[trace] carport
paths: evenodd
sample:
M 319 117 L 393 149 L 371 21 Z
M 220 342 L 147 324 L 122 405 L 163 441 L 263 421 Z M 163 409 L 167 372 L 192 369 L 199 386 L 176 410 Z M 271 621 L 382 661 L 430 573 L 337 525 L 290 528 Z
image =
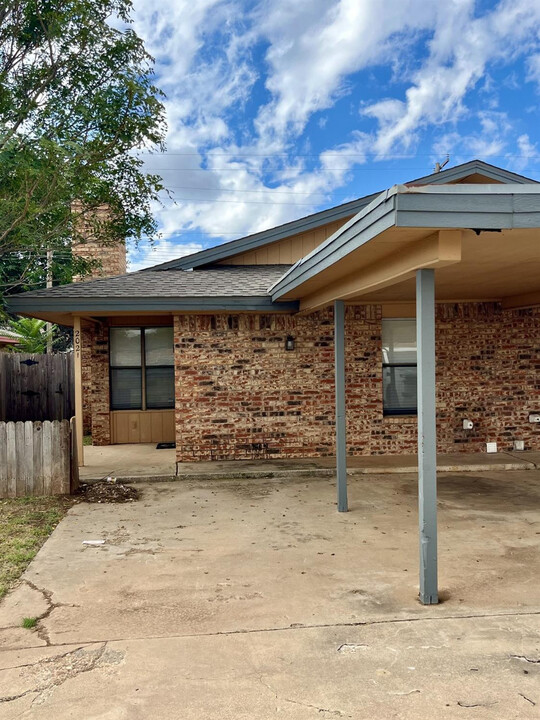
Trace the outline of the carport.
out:
M 333 303 L 335 316 L 336 439 L 338 511 L 347 512 L 344 304 L 373 304 L 384 303 L 409 304 L 416 309 L 417 347 L 419 540 L 420 552 L 420 600 L 425 605 L 438 603 L 437 551 L 436 392 L 435 365 L 435 302 L 500 302 L 505 310 L 540 306 L 540 191 L 538 185 L 457 184 L 453 185 L 395 186 L 382 194 L 315 250 L 300 261 L 271 289 L 273 301 L 296 300 L 305 314 Z

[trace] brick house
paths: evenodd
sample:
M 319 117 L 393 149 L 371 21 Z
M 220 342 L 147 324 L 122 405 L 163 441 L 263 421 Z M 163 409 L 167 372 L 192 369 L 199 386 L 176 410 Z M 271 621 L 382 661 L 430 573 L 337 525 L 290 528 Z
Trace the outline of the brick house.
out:
M 108 256 L 104 269 L 116 268 L 117 275 L 20 295 L 9 300 L 11 311 L 75 327 L 82 378 L 81 412 L 96 444 L 175 441 L 178 461 L 312 457 L 336 454 L 336 361 L 344 364 L 348 454 L 410 453 L 417 448 L 417 370 L 415 273 L 432 269 L 435 279 L 437 447 L 440 452 L 485 451 L 488 441 L 505 450 L 522 440 L 525 448 L 540 449 L 540 425 L 528 421 L 540 408 L 540 185 L 532 180 L 479 161 L 472 161 L 238 240 L 128 275 L 121 257 Z M 335 354 L 334 313 L 344 313 L 344 349 L 341 360 Z M 464 429 L 463 420 L 473 421 L 473 429 Z

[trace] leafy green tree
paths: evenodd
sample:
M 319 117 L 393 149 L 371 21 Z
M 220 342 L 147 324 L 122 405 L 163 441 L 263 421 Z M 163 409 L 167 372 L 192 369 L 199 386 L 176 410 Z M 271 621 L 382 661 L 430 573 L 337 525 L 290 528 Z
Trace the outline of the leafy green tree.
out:
M 46 322 L 38 319 L 21 317 L 15 320 L 11 320 L 8 324 L 6 328 L 2 328 L 1 334 L 18 339 L 19 343 L 13 347 L 13 351 L 17 352 L 32 353 L 46 353 L 48 341 L 53 338 L 53 329 L 48 327 Z
M 150 208 L 163 188 L 159 176 L 145 172 L 141 151 L 162 151 L 165 130 L 162 94 L 153 84 L 153 62 L 140 39 L 130 27 L 131 0 L 4 0 L 0 5 L 0 295 L 44 285 L 46 250 L 55 250 L 55 282 L 69 278 L 71 273 L 85 271 L 82 259 L 74 269 L 70 248 L 73 241 L 81 242 L 91 236 L 104 244 L 156 236 L 156 224 Z M 108 213 L 97 212 L 106 205 Z

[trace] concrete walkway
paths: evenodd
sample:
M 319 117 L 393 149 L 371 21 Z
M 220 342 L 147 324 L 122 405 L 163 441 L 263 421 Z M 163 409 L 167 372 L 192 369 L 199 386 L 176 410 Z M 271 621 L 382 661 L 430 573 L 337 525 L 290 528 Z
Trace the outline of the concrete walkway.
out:
M 292 720 L 397 718 L 411 720 L 425 717 L 491 719 L 538 718 L 540 700 L 540 471 L 445 474 L 440 477 L 440 605 L 424 607 L 417 602 L 418 548 L 415 475 L 353 476 L 350 482 L 350 513 L 337 514 L 333 479 L 324 477 L 158 483 L 141 483 L 142 500 L 126 505 L 77 505 L 68 513 L 30 566 L 19 587 L 0 606 L 0 713 L 2 720 L 29 718 L 33 720 L 149 720 L 266 720 L 275 716 Z M 39 617 L 37 630 L 20 628 L 22 617 Z M 82 545 L 87 538 L 105 540 L 99 548 Z
M 168 480 L 176 476 L 183 478 L 201 479 L 241 477 L 251 478 L 303 476 L 311 475 L 330 476 L 335 474 L 335 457 L 287 460 L 222 461 L 176 464 L 175 449 L 157 450 L 155 444 L 134 444 L 97 447 L 85 447 L 85 466 L 79 471 L 82 481 L 101 479 L 110 476 L 127 481 L 137 481 L 141 479 Z M 496 454 L 470 453 L 457 453 L 438 456 L 438 471 L 443 472 L 465 472 L 503 469 L 508 470 L 534 469 L 540 465 L 540 452 L 501 452 Z M 412 455 L 355 456 L 348 459 L 349 474 L 383 474 L 417 472 L 417 455 Z

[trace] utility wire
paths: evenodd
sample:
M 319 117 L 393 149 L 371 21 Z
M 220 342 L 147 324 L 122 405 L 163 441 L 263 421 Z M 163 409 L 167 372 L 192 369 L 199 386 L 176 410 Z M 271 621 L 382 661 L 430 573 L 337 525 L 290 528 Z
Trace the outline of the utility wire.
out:
M 190 198 L 176 198 L 176 201 L 188 203 L 211 203 L 209 204 L 218 203 L 253 204 L 261 204 L 271 206 L 278 206 L 285 205 L 298 206 L 313 207 L 315 203 L 287 202 L 274 202 L 262 200 L 260 201 L 249 200 L 217 199 Z
M 276 190 L 266 187 L 259 189 L 246 189 L 224 188 L 218 188 L 194 186 L 185 186 L 167 185 L 167 189 L 175 189 L 200 191 L 210 191 L 218 193 L 222 192 L 243 193 L 256 193 L 292 195 L 324 196 L 325 197 L 329 195 L 333 191 L 322 191 L 316 192 L 304 191 L 304 192 L 289 190 Z
M 202 150 L 198 152 L 178 152 L 165 150 L 164 152 L 148 153 L 143 153 L 137 157 L 164 157 L 169 156 L 202 157 L 256 157 L 269 158 L 280 157 L 293 158 L 298 157 L 315 158 L 336 156 L 339 157 L 366 157 L 367 153 L 345 153 L 337 151 L 333 152 L 323 150 L 319 153 L 299 153 L 295 152 L 271 153 L 219 152 L 215 152 L 211 150 Z M 489 155 L 490 159 L 502 158 L 525 159 L 540 159 L 539 155 L 501 154 L 499 155 Z M 382 158 L 388 160 L 407 160 L 414 159 L 409 155 L 399 155 L 387 154 L 385 155 L 376 155 L 377 158 Z M 429 154 L 415 154 L 413 158 L 432 158 L 437 154 L 431 153 Z M 402 169 L 424 169 L 425 166 L 409 166 Z M 454 155 L 463 154 L 458 152 L 454 151 Z M 377 159 L 372 162 L 378 162 Z

